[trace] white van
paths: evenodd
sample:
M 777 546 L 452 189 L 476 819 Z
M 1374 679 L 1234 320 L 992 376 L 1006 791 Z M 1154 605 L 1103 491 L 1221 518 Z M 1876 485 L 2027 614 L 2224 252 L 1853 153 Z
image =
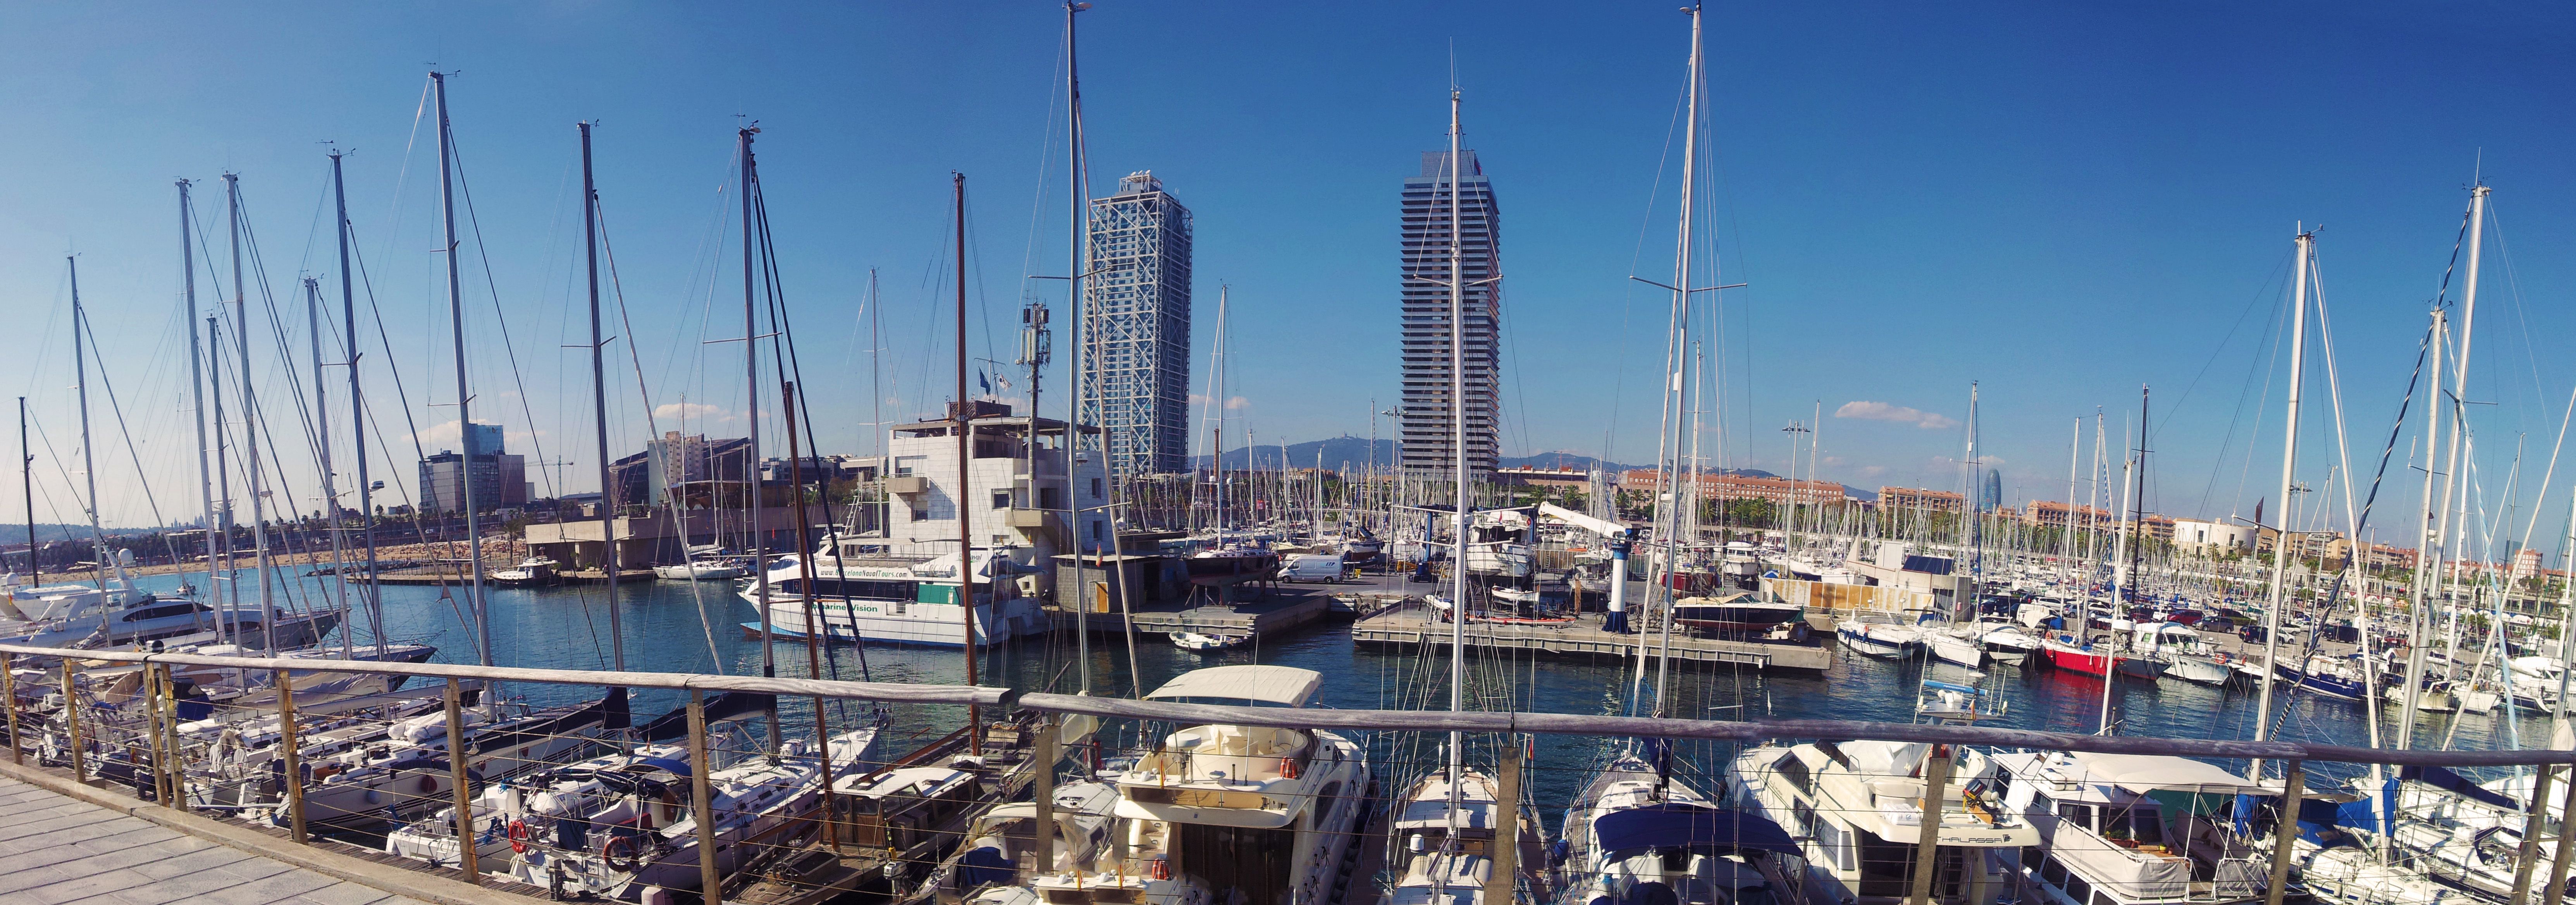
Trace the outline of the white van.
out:
M 1344 560 L 1339 554 L 1307 554 L 1293 556 L 1288 559 L 1283 570 L 1282 579 L 1288 581 L 1340 582 L 1344 579 Z

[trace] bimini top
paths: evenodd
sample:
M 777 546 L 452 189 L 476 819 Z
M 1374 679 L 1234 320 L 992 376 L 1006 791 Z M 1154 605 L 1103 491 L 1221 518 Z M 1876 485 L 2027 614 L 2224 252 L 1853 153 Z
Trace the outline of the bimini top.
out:
M 1260 665 L 1230 665 L 1193 670 L 1173 679 L 1145 697 L 1155 700 L 1208 699 L 1205 703 L 1250 702 L 1299 707 L 1306 705 L 1320 686 L 1321 674 L 1317 671 L 1293 667 Z
M 1622 853 L 1661 848 L 1707 848 L 1725 852 L 1764 851 L 1787 855 L 1802 855 L 1797 842 L 1775 822 L 1745 811 L 1669 802 L 1600 815 L 1592 824 L 1601 851 L 1616 857 Z
M 2162 789 L 2266 795 L 2279 795 L 2280 789 L 2252 782 L 2211 764 L 2177 756 L 2135 755 L 2083 752 L 2073 752 L 2069 755 L 2082 772 L 2080 781 L 2115 785 L 2133 792 L 2143 792 Z

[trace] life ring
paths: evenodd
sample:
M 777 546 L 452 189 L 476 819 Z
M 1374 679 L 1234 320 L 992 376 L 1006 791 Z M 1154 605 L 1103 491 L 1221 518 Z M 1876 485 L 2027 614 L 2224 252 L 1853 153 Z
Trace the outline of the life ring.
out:
M 510 847 L 514 853 L 523 854 L 528 850 L 531 834 L 523 822 L 515 819 L 510 821 L 507 827 L 507 835 Z
M 1279 762 L 1279 774 L 1282 778 L 1294 780 L 1300 777 L 1300 768 L 1294 758 L 1284 756 Z
M 417 792 L 422 795 L 427 795 L 435 792 L 437 788 L 437 780 L 434 774 L 424 772 L 420 775 L 417 785 Z
M 614 870 L 626 873 L 634 873 L 639 866 L 636 856 L 638 847 L 633 837 L 612 834 L 601 843 L 598 854 L 607 866 Z
M 1157 856 L 1150 866 L 1150 878 L 1154 880 L 1168 880 L 1172 877 L 1169 862 L 1163 857 Z

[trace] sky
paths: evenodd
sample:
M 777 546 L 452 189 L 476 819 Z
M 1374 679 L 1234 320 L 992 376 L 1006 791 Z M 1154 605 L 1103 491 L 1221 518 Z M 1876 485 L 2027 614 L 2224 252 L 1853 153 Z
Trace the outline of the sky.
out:
M 65 255 L 76 254 L 97 348 L 92 406 L 101 516 L 113 525 L 185 520 L 199 512 L 174 180 L 196 180 L 200 312 L 231 299 L 222 173 L 238 173 L 256 253 L 249 281 L 252 383 L 280 471 L 270 504 L 316 509 L 310 336 L 299 277 L 315 276 L 331 313 L 340 305 L 325 153 L 341 148 L 363 277 L 357 299 L 373 476 L 407 493 L 418 451 L 453 447 L 456 392 L 426 73 L 444 70 L 461 168 L 459 257 L 474 417 L 502 422 L 544 492 L 595 489 L 576 121 L 597 121 L 596 177 L 616 262 L 607 324 L 611 452 L 632 453 L 652 429 L 742 433 L 741 255 L 733 172 L 736 128 L 754 121 L 765 198 L 819 439 L 827 452 L 871 453 L 877 425 L 936 411 L 954 381 L 951 172 L 967 175 L 969 356 L 1011 361 L 1022 301 L 1061 305 L 1068 231 L 1061 7 L 1040 4 L 538 4 L 10 5 L 0 16 L 0 307 L 21 352 L 1 365 L 34 417 L 40 521 L 78 521 L 81 477 Z M 2066 497 L 2071 429 L 2100 410 L 2116 464 L 2145 386 L 2153 391 L 2147 510 L 2222 518 L 2278 495 L 2292 235 L 2315 228 L 2334 370 L 2312 338 L 2297 478 L 2339 499 L 2348 456 L 2365 497 L 2446 270 L 2461 314 L 2454 251 L 2473 179 L 2492 187 L 2469 383 L 2481 524 L 2562 510 L 2576 465 L 2543 480 L 2576 369 L 2544 348 L 2568 331 L 2576 178 L 2570 168 L 2576 13 L 2527 4 L 1734 4 L 1706 11 L 1699 279 L 1748 286 L 1704 295 L 1701 452 L 1710 464 L 1788 472 L 1792 419 L 1818 427 L 1815 473 L 1858 486 L 1961 487 L 1973 381 L 1979 457 L 2001 472 L 2008 501 Z M 1229 433 L 1266 443 L 1372 433 L 1371 412 L 1396 399 L 1397 193 L 1445 138 L 1449 86 L 1502 209 L 1506 455 L 1564 452 L 1654 462 L 1670 295 L 1628 278 L 1672 275 L 1688 21 L 1669 4 L 1204 4 L 1101 0 L 1081 16 L 1079 54 L 1091 192 L 1149 169 L 1195 214 L 1194 392 L 1203 392 L 1218 286 L 1230 286 Z M 323 373 L 343 492 L 354 479 L 344 368 Z M 2402 446 L 2373 525 L 2394 525 L 2419 492 Z M 1063 349 L 1042 405 L 1062 411 Z

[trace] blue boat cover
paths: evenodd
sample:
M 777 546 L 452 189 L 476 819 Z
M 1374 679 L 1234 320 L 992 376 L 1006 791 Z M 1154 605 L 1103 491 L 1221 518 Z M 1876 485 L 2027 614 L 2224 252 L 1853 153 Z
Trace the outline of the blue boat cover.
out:
M 660 768 L 682 778 L 688 778 L 692 776 L 692 767 L 687 761 L 675 758 L 659 757 L 647 757 L 638 759 L 639 763 Z
M 1008 882 L 1014 875 L 1015 869 L 1011 862 L 996 848 L 991 846 L 980 846 L 970 850 L 959 858 L 958 881 L 961 889 L 972 890 L 991 884 Z
M 2400 780 L 2414 780 L 2503 809 L 2518 811 L 2524 810 L 2523 804 L 2510 797 L 2484 788 L 2455 772 L 2439 766 L 2404 766 L 2399 773 Z
M 1675 803 L 1666 803 L 1605 814 L 1593 822 L 1593 829 L 1604 852 L 1615 853 L 1664 848 L 1708 848 L 1726 851 L 1764 851 L 1793 856 L 1801 853 L 1796 843 L 1779 825 L 1765 818 L 1742 811 Z

